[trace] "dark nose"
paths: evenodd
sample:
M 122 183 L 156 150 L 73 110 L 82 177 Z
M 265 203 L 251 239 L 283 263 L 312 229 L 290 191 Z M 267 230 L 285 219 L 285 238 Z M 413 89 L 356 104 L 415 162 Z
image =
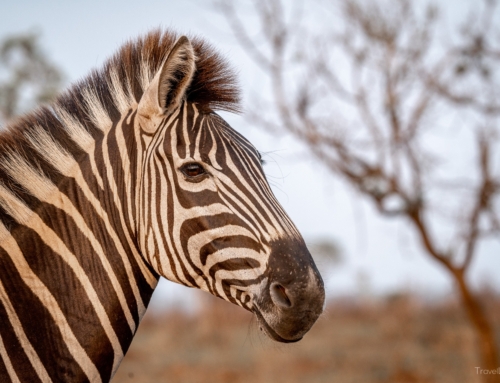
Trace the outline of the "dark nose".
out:
M 305 270 L 301 270 L 304 275 L 297 275 L 294 279 L 286 278 L 277 278 L 269 283 L 269 295 L 274 306 L 274 311 L 278 320 L 275 324 L 275 331 L 284 339 L 288 341 L 296 341 L 301 339 L 306 332 L 310 329 L 322 312 L 325 296 L 323 282 L 316 269 L 310 266 Z
M 323 282 L 311 256 L 303 241 L 297 239 L 276 241 L 272 245 L 272 253 L 269 259 L 267 270 L 267 283 L 263 289 L 257 303 L 258 309 L 256 313 L 263 329 L 272 338 L 281 342 L 294 342 L 300 340 L 313 325 L 322 312 L 325 298 L 325 294 Z

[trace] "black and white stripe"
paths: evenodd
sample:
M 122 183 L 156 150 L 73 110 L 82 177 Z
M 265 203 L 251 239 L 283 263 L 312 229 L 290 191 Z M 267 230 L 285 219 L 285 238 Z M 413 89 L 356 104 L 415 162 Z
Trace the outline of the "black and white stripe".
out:
M 320 313 L 324 295 L 321 280 L 308 254 L 282 264 L 288 285 L 301 282 L 302 289 L 319 290 L 316 307 L 298 308 L 301 319 L 291 331 L 292 315 L 285 309 L 294 292 L 283 282 L 273 293 L 271 280 L 282 273 L 275 267 L 278 247 L 292 253 L 305 249 L 300 235 L 273 195 L 262 171 L 259 154 L 252 145 L 223 121 L 211 108 L 231 101 L 231 91 L 224 79 L 215 84 L 208 74 L 228 72 L 219 58 L 199 41 L 193 45 L 185 36 L 175 42 L 175 34 L 156 32 L 126 46 L 104 68 L 70 90 L 52 105 L 22 119 L 0 138 L 0 381 L 26 382 L 45 381 L 109 381 L 127 350 L 160 276 L 185 285 L 202 289 L 257 313 L 265 331 L 279 341 L 296 341 L 307 331 Z M 208 96 L 198 89 L 211 90 L 212 98 Z

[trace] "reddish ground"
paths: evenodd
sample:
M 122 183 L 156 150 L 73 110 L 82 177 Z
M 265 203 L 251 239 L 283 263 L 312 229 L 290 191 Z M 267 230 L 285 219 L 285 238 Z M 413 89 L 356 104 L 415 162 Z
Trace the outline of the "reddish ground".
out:
M 201 312 L 195 316 L 173 311 L 159 316 L 147 314 L 113 382 L 219 382 L 223 383 L 256 382 L 288 383 L 299 382 L 386 382 L 391 383 L 480 382 L 475 367 L 480 365 L 475 344 L 475 336 L 463 312 L 456 304 L 446 302 L 435 305 L 422 304 L 410 297 L 393 298 L 377 303 L 353 304 L 342 300 L 330 304 L 326 312 L 301 342 L 290 345 L 278 344 L 267 339 L 258 329 L 250 314 L 241 309 L 214 298 L 208 297 Z M 500 299 L 491 297 L 484 297 L 490 320 L 498 326 L 496 334 L 500 334 Z

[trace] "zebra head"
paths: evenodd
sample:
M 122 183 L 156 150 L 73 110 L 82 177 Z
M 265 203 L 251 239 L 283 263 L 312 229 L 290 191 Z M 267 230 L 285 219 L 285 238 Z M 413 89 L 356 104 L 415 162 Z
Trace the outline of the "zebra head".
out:
M 201 289 L 254 312 L 262 330 L 275 340 L 283 342 L 297 341 L 309 330 L 322 311 L 324 300 L 324 287 L 321 277 L 301 236 L 272 193 L 262 169 L 260 154 L 244 137 L 234 130 L 218 115 L 205 105 L 189 101 L 188 97 L 191 81 L 197 70 L 195 52 L 189 40 L 181 36 L 139 100 L 135 118 L 135 129 L 140 132 L 144 148 L 137 194 L 138 216 L 136 221 L 139 246 L 142 253 L 157 273 L 172 281 Z

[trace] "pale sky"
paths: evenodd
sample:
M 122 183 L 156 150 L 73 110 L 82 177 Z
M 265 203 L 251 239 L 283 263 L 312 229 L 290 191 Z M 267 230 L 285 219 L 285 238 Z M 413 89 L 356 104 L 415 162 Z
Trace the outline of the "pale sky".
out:
M 361 275 L 367 276 L 368 288 L 375 293 L 393 292 L 405 288 L 428 296 L 447 294 L 452 288 L 450 279 L 438 265 L 421 252 L 419 246 L 402 222 L 380 218 L 370 204 L 363 200 L 337 180 L 323 167 L 309 156 L 302 146 L 290 137 L 272 136 L 247 124 L 242 117 L 223 115 L 232 126 L 244 134 L 260 151 L 275 153 L 267 158 L 266 172 L 273 182 L 275 194 L 307 240 L 312 241 L 320 237 L 329 237 L 338 243 L 343 252 L 344 262 L 334 270 L 324 270 L 324 278 L 327 284 L 327 296 L 357 292 Z M 88 0 L 84 2 L 56 1 L 0 0 L 0 36 L 34 30 L 42 32 L 41 43 L 51 59 L 64 70 L 70 83 L 84 76 L 94 67 L 98 67 L 124 42 L 159 26 L 168 27 L 189 35 L 204 36 L 225 55 L 239 74 L 244 94 L 248 99 L 249 89 L 255 90 L 255 81 L 261 74 L 236 44 L 223 20 L 210 10 L 210 1 L 104 1 Z M 471 277 L 475 285 L 488 281 L 500 288 L 500 241 L 491 241 L 484 246 L 472 264 Z M 189 289 L 162 282 L 154 300 L 155 305 L 161 306 L 163 302 L 190 300 Z M 463 2 L 443 2 L 458 7 Z

